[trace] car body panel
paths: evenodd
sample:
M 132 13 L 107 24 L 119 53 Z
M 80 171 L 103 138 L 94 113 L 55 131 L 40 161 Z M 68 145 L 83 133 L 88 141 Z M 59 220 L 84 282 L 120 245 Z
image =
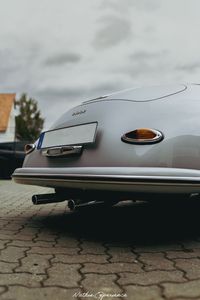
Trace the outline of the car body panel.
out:
M 157 100 L 166 98 L 167 97 L 180 93 L 186 90 L 187 86 L 182 84 L 178 84 L 176 85 L 171 85 L 157 86 L 141 88 L 133 88 L 125 90 L 120 92 L 114 93 L 108 96 L 105 96 L 99 99 L 95 99 L 84 102 L 85 103 L 98 102 L 96 101 L 108 99 L 111 100 L 118 100 L 122 99 L 130 101 L 139 102 L 144 102 Z
M 158 169 L 157 177 L 153 177 L 155 180 L 155 186 L 154 191 L 165 192 L 175 191 L 175 184 L 178 187 L 175 192 L 192 192 L 192 184 L 194 192 L 200 191 L 200 186 L 196 183 L 200 181 L 199 171 L 193 181 L 193 175 L 189 176 L 189 184 L 185 178 L 179 187 L 176 179 L 183 176 L 174 176 L 174 169 L 179 169 L 180 174 L 188 170 L 200 170 L 200 127 L 199 123 L 200 103 L 200 85 L 176 85 L 172 87 L 156 87 L 138 90 L 127 91 L 117 94 L 85 102 L 64 114 L 51 128 L 51 130 L 93 122 L 98 122 L 97 133 L 95 143 L 90 145 L 84 145 L 82 155 L 74 157 L 51 158 L 43 156 L 41 149 L 37 149 L 25 157 L 23 168 L 15 171 L 13 177 L 17 182 L 55 187 L 53 181 L 53 177 L 59 186 L 68 187 L 71 171 L 79 175 L 81 174 L 84 182 L 84 168 L 92 168 L 92 176 L 99 176 L 99 170 L 102 168 L 109 168 L 110 175 L 119 173 L 122 179 L 128 173 L 132 178 L 125 187 L 132 191 L 138 191 L 137 184 L 134 183 L 137 177 L 141 180 L 138 170 L 145 170 L 146 174 L 153 172 Z M 130 131 L 139 128 L 148 128 L 158 130 L 164 134 L 164 139 L 160 143 L 145 145 L 136 145 L 124 143 L 121 139 L 122 135 Z M 148 184 L 151 176 L 145 177 L 144 184 L 140 186 L 139 191 L 152 192 L 152 185 Z M 119 181 L 115 185 L 106 182 L 106 176 L 102 182 L 100 177 L 101 188 L 109 189 L 116 189 Z M 171 178 L 171 187 L 163 188 L 167 186 L 160 183 L 160 175 L 163 183 L 165 175 L 167 179 Z M 97 183 L 91 180 L 83 188 L 97 189 Z M 64 180 L 59 181 L 53 174 L 64 176 Z M 184 182 L 190 185 L 189 189 L 183 188 Z M 42 179 L 45 171 L 46 177 Z M 75 185 L 78 189 L 81 186 Z M 83 172 L 79 173 L 82 168 Z M 162 170 L 166 170 L 167 174 Z M 157 178 L 159 182 L 157 185 Z

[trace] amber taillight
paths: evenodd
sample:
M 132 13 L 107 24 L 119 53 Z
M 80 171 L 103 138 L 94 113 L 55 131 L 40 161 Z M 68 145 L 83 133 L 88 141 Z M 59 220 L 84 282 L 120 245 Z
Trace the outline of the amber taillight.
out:
M 159 131 L 154 129 L 144 128 L 140 128 L 132 131 L 130 131 L 124 134 L 121 139 L 125 142 L 127 143 L 138 144 L 149 144 L 156 143 L 160 141 L 164 138 L 163 134 Z

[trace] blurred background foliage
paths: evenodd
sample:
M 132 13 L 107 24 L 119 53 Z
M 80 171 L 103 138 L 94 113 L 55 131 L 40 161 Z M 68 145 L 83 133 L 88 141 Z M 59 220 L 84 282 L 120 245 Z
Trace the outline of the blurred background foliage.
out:
M 44 122 L 44 118 L 42 118 L 40 110 L 38 108 L 38 104 L 36 100 L 32 98 L 29 98 L 27 94 L 23 93 L 20 97 L 20 98 L 15 100 L 15 107 L 18 109 L 19 113 L 16 117 L 16 139 L 20 141 L 26 140 L 32 142 L 36 140 L 39 136 L 43 128 Z

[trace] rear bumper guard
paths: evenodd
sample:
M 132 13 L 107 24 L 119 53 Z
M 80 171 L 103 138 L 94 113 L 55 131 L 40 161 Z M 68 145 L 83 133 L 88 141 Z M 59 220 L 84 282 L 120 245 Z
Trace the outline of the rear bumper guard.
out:
M 15 182 L 19 183 L 51 187 L 57 188 L 58 187 L 79 189 L 116 191 L 137 192 L 142 192 L 147 193 L 151 192 L 158 193 L 193 193 L 200 192 L 200 171 L 191 169 L 159 168 L 146 168 L 124 167 L 85 167 L 81 168 L 26 168 L 16 169 L 12 176 Z

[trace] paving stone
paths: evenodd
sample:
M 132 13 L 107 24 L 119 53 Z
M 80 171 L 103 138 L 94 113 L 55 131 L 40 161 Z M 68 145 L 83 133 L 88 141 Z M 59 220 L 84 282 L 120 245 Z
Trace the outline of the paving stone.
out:
M 45 254 L 63 254 L 74 255 L 78 254 L 79 249 L 73 248 L 65 248 L 47 247 L 49 248 L 45 247 L 32 247 L 29 251 L 28 253 Z
M 163 252 L 171 250 L 177 251 L 175 250 L 182 250 L 182 246 L 179 244 L 171 244 L 161 245 L 157 244 L 159 245 L 152 245 L 138 246 L 134 248 L 134 252 L 140 253 L 143 252 Z
M 0 250 L 4 249 L 6 245 L 9 241 L 10 240 L 0 240 Z
M 139 258 L 140 261 L 143 262 L 145 270 L 149 271 L 156 270 L 174 270 L 173 262 L 169 260 L 164 257 L 164 254 L 160 253 L 142 253 Z
M 199 257 L 200 259 L 200 249 L 191 249 L 187 251 L 186 250 L 184 251 L 170 251 L 166 252 L 167 257 L 170 259 L 174 259 L 178 258 L 176 259 L 183 258 L 181 259 L 193 258 L 197 258 Z
M 48 271 L 49 277 L 44 283 L 45 286 L 50 285 L 54 286 L 56 285 L 58 286 L 70 288 L 79 287 L 78 283 L 81 278 L 81 277 L 78 270 L 79 270 L 81 266 L 78 264 L 69 264 L 55 263 Z
M 0 297 L 2 297 L 2 294 L 6 292 L 7 288 L 6 286 L 3 287 L 2 285 L 0 288 Z
M 78 247 L 79 241 L 77 239 L 68 237 L 63 237 L 58 239 L 57 239 L 55 247 L 65 247 L 70 248 L 68 247 L 72 248 L 71 247 L 73 248 Z
M 2 217 L 0 220 L 0 226 L 4 226 L 10 223 L 9 220 L 5 219 L 5 221 Z
M 82 249 L 81 254 L 105 254 L 105 252 L 106 248 L 100 243 L 92 242 L 88 241 L 84 241 L 81 245 Z
M 43 241 L 36 241 L 28 240 L 24 241 L 20 240 L 14 240 L 10 242 L 9 245 L 10 246 L 27 247 L 45 247 L 47 248 L 52 247 L 56 244 L 55 243 Z
M 40 233 L 35 240 L 36 241 L 45 241 L 52 242 L 56 242 L 57 235 L 54 234 L 54 235 L 46 233 Z
M 25 236 L 27 235 L 32 237 L 36 234 L 37 234 L 39 229 L 35 228 L 28 228 L 26 227 L 21 230 L 19 231 L 18 232 L 16 235 L 21 235 Z
M 186 297 L 188 298 L 183 297 L 179 297 L 177 298 L 173 298 L 173 300 L 192 300 L 196 299 L 195 300 L 200 298 L 194 298 Z
M 29 272 L 35 274 L 45 274 L 45 272 L 46 268 L 50 267 L 49 259 L 53 257 L 50 255 L 31 254 L 29 254 L 29 255 L 21 260 L 21 264 L 22 264 L 20 267 L 16 268 L 16 272 Z
M 39 275 L 23 273 L 9 273 L 11 274 L 3 273 L 5 274 L 0 274 L 0 285 L 25 285 L 31 287 L 38 287 L 40 286 L 42 281 L 46 278 L 46 275 Z
M 15 224 L 11 223 L 5 226 L 5 230 L 16 231 L 22 230 L 23 228 L 23 226 L 19 224 L 13 223 Z
M 16 268 L 18 265 L 18 263 L 5 262 L 1 261 L 0 262 L 0 274 L 3 273 L 12 273 L 14 268 Z
M 200 299 L 200 263 L 200 236 L 195 236 L 195 240 L 189 237 L 187 241 L 168 242 L 168 237 L 164 243 L 154 242 L 150 245 L 133 245 L 132 240 L 114 241 L 110 237 L 110 242 L 105 244 L 97 235 L 97 241 L 85 237 L 85 232 L 74 231 L 73 225 L 70 221 L 73 217 L 73 213 L 64 213 L 65 205 L 62 203 L 43 206 L 32 206 L 30 199 L 32 194 L 47 193 L 48 189 L 36 187 L 17 185 L 10 181 L 0 181 L 1 190 L 0 199 L 1 208 L 0 215 L 0 299 L 7 300 L 13 300 L 74 299 L 88 299 L 82 295 L 81 284 L 86 292 L 105 294 L 104 300 L 118 299 L 119 295 L 114 298 L 106 294 L 121 293 L 126 292 L 128 297 L 120 299 L 149 300 L 161 300 L 164 292 L 164 300 L 179 300 Z M 65 224 L 66 228 L 63 228 L 63 221 L 71 216 Z M 189 281 L 184 277 L 188 277 Z
M 127 300 L 138 300 L 136 299 L 143 300 L 160 300 L 165 299 L 161 296 L 161 292 L 159 287 L 155 286 L 141 287 L 143 286 L 125 286 L 124 288 L 127 295 Z
M 21 226 L 24 227 L 28 225 L 26 224 L 30 224 L 26 222 L 26 219 L 20 218 L 16 218 L 18 219 L 14 218 L 15 219 L 10 218 L 9 219 L 7 224 L 9 225 L 10 224 L 17 226 Z
M 195 297 L 198 299 L 200 299 L 200 279 L 192 281 L 178 284 L 172 283 L 166 283 L 161 285 L 164 287 L 164 295 L 168 298 L 181 298 L 181 297 L 188 300 L 190 296 L 191 297 Z
M 9 231 L 9 232 L 5 230 L 2 230 L 1 228 L 0 234 L 0 238 L 1 242 L 3 240 L 10 240 L 16 237 L 16 233 L 12 231 Z
M 98 264 L 105 263 L 107 262 L 107 258 L 106 255 L 94 255 L 90 254 L 71 255 L 67 255 L 57 254 L 55 258 L 52 261 L 52 263 L 56 262 L 69 263 L 84 263 L 89 262 Z
M 14 262 L 18 262 L 20 258 L 25 257 L 25 251 L 29 249 L 29 248 L 16 247 L 12 246 L 8 246 L 6 249 L 2 250 L 1 249 L 1 254 L 0 259 L 3 261 Z
M 79 291 L 78 289 L 67 289 L 55 287 L 50 287 L 34 288 L 10 286 L 8 292 L 1 296 L 1 299 L 4 300 L 12 299 L 19 300 L 45 300 L 49 299 L 56 300 L 64 300 L 73 299 L 73 295 Z
M 11 238 L 9 235 L 9 238 L 12 242 L 12 240 L 19 241 L 32 241 L 34 239 L 35 235 L 31 236 L 32 235 L 27 236 L 26 234 L 26 236 L 21 234 L 22 235 L 19 234 L 17 235 L 13 235 Z M 8 239 L 8 236 L 7 237 Z
M 44 225 L 40 222 L 38 221 L 33 221 L 29 220 L 28 222 L 25 223 L 27 224 L 23 225 L 29 228 L 30 227 L 31 228 L 35 228 L 42 229 Z
M 135 284 L 142 285 L 146 286 L 150 284 L 154 285 L 163 282 L 182 282 L 186 281 L 183 277 L 183 273 L 179 271 L 148 271 L 150 272 L 136 273 L 120 273 L 120 277 L 119 282 L 120 285 L 128 285 Z
M 85 274 L 85 277 L 83 281 L 82 282 L 83 287 L 88 291 L 93 292 L 91 293 L 96 293 L 100 292 L 105 293 L 122 293 L 122 291 L 119 287 L 115 282 L 117 280 L 117 276 L 113 274 L 112 275 L 98 274 Z
M 94 263 L 85 263 L 82 272 L 85 273 L 99 273 L 104 274 L 124 272 L 132 272 L 134 273 L 139 272 L 143 272 L 143 270 L 141 268 L 141 266 L 135 263 L 111 263 L 103 264 L 99 265 Z
M 200 259 L 196 258 L 191 258 L 193 259 L 177 259 L 176 262 L 176 266 L 182 270 L 184 270 L 186 273 L 187 278 L 192 279 L 200 278 Z
M 136 262 L 136 255 L 133 253 L 132 252 L 130 248 L 116 247 L 109 247 L 108 251 L 106 252 L 110 255 L 111 255 L 110 261 L 113 262 Z
M 38 237 L 44 237 L 44 238 L 49 236 L 50 237 L 55 237 L 53 238 L 57 237 L 58 239 L 58 234 L 57 229 L 56 231 L 54 227 L 53 226 L 50 230 L 49 228 L 44 226 L 38 235 Z M 50 208 L 49 211 L 51 211 Z

